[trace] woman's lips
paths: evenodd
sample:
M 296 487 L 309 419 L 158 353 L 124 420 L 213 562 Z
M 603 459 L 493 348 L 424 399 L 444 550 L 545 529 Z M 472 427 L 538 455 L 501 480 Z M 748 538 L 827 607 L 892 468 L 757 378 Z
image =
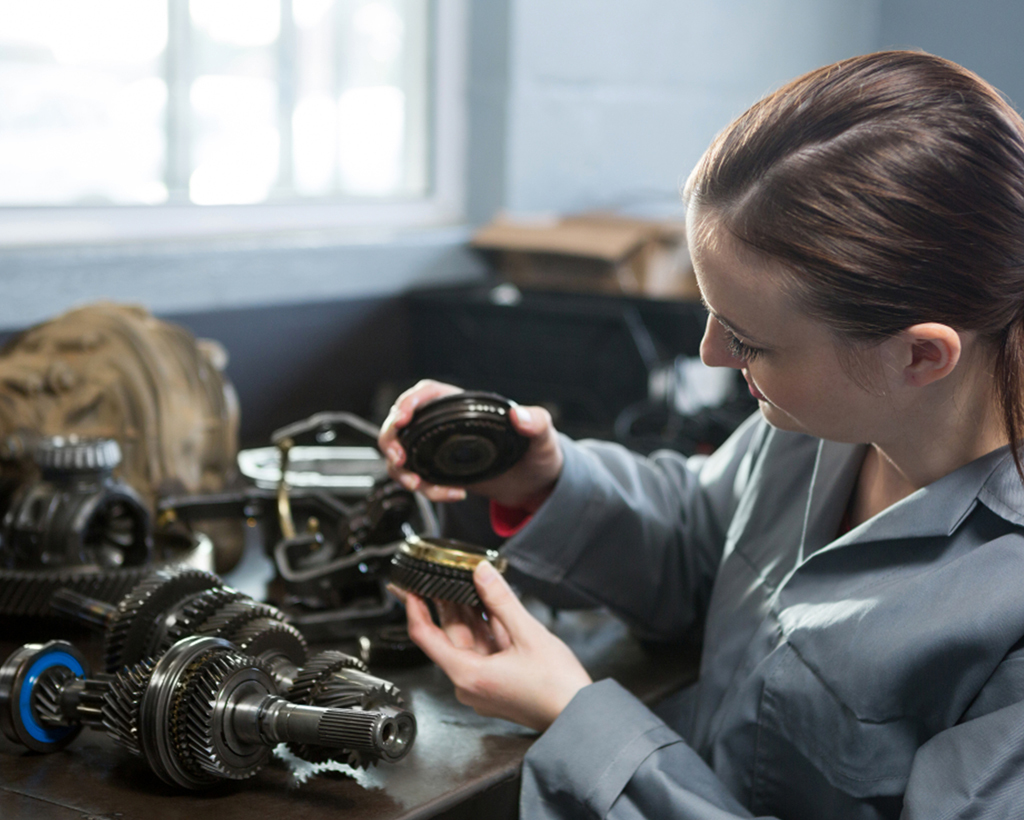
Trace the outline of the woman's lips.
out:
M 753 397 L 758 400 L 767 400 L 765 396 L 758 390 L 747 373 L 744 372 L 743 374 L 748 386 L 750 392 Z

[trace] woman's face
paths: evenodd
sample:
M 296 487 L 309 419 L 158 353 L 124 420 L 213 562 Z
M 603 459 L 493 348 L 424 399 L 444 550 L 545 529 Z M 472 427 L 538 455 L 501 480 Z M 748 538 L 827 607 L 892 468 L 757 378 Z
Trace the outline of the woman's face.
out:
M 898 413 L 887 388 L 884 350 L 867 362 L 872 371 L 855 380 L 843 366 L 837 340 L 822 323 L 799 311 L 791 298 L 782 288 L 780 272 L 744 249 L 715 218 L 694 213 L 688 221 L 694 269 L 709 315 L 701 347 L 701 357 L 706 365 L 740 369 L 766 420 L 775 427 L 838 441 L 865 442 L 881 440 Z

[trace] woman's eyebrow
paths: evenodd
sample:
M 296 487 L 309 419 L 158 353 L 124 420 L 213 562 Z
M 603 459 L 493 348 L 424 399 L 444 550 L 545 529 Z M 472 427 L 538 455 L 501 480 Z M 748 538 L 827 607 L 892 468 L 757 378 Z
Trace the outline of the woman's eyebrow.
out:
M 755 335 L 749 333 L 722 316 L 712 309 L 701 293 L 700 301 L 702 305 L 715 320 L 735 335 L 743 337 L 756 344 L 761 344 Z

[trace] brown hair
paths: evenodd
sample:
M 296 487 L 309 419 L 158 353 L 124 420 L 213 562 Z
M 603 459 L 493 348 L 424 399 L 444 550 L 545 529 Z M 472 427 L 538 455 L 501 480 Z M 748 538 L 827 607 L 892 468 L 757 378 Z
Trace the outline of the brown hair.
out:
M 800 306 L 841 335 L 860 341 L 881 341 L 918 322 L 940 322 L 958 330 L 973 330 L 996 348 L 995 377 L 1004 423 L 1018 473 L 1024 478 L 1019 450 L 1024 436 L 1024 121 L 989 84 L 955 63 L 921 52 L 889 51 L 852 58 L 801 76 L 754 105 L 715 139 L 691 177 L 687 192 L 690 203 L 713 211 L 733 235 L 761 255 L 782 262 Z

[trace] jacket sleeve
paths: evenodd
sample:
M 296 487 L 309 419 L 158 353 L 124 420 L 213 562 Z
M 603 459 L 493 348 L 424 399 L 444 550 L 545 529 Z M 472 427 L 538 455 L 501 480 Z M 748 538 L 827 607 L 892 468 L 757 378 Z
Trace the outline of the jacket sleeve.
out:
M 675 820 L 736 820 L 753 817 L 733 797 L 703 760 L 672 730 L 616 682 L 607 679 L 583 688 L 527 754 L 523 766 L 519 816 L 547 820 L 574 818 L 603 818 L 629 820 L 671 817 Z
M 685 635 L 703 616 L 721 557 L 728 527 L 756 460 L 771 430 L 758 414 L 747 420 L 713 456 L 688 459 L 675 452 L 662 451 L 645 458 L 614 444 L 593 441 L 575 442 L 563 436 L 564 468 L 553 493 L 525 528 L 507 542 L 503 549 L 519 586 L 556 607 L 607 606 L 625 619 L 639 636 L 657 640 L 675 640 Z

